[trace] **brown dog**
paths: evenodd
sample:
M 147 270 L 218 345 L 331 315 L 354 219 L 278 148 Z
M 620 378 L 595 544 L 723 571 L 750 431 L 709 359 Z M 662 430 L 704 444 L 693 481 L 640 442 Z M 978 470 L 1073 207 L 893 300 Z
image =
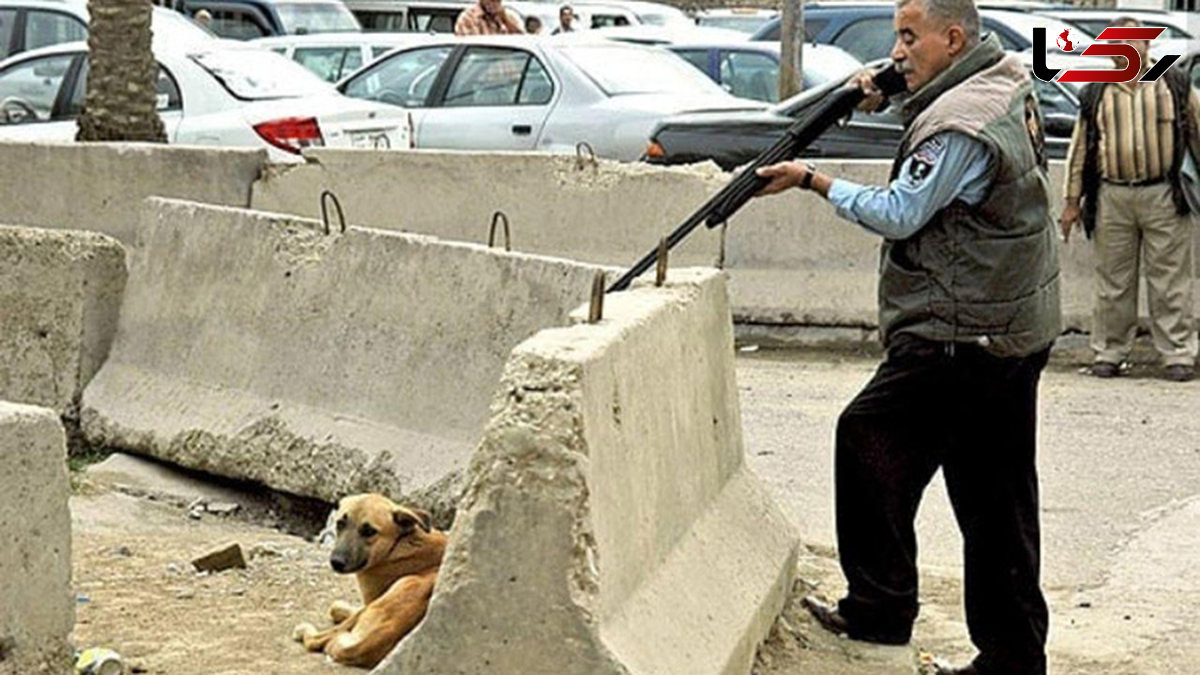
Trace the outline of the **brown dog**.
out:
M 356 608 L 338 601 L 330 605 L 330 615 L 336 626 L 321 632 L 310 624 L 299 624 L 292 636 L 310 651 L 323 651 L 334 661 L 346 665 L 373 667 L 385 657 L 399 641 L 417 625 L 425 614 L 437 577 L 446 544 L 446 535 L 431 529 L 429 514 L 421 510 L 405 508 L 378 494 L 362 494 L 344 498 L 340 501 L 336 520 L 337 538 L 329 563 L 337 573 L 356 573 L 364 607 Z

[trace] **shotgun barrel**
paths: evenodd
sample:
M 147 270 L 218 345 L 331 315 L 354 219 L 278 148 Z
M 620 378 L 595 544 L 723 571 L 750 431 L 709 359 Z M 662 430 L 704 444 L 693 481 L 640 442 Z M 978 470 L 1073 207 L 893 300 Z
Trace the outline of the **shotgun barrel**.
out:
M 726 221 L 760 191 L 768 181 L 755 173 L 758 168 L 795 158 L 814 140 L 830 126 L 852 112 L 865 96 L 857 85 L 849 84 L 833 90 L 809 112 L 791 125 L 780 139 L 739 172 L 731 181 L 666 237 L 666 249 L 671 249 L 702 223 L 713 229 Z M 655 247 L 608 288 L 608 292 L 626 290 L 633 280 L 654 266 L 657 261 L 659 248 Z M 904 91 L 906 86 L 902 75 L 889 66 L 876 74 L 873 80 L 886 97 Z

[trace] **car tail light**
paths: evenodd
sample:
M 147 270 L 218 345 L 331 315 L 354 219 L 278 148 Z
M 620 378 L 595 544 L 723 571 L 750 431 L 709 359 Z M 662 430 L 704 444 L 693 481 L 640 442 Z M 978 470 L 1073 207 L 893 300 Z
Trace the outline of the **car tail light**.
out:
M 316 118 L 288 118 L 266 121 L 253 126 L 255 132 L 266 141 L 272 145 L 288 152 L 299 154 L 302 148 L 307 147 L 324 145 L 323 137 L 317 122 Z
M 666 154 L 665 150 L 661 144 L 656 141 L 650 140 L 644 155 L 648 158 L 657 159 L 665 158 Z

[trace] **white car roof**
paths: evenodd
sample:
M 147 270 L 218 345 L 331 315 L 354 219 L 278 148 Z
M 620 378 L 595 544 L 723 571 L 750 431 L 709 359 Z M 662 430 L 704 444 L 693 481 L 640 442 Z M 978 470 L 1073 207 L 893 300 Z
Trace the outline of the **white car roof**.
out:
M 685 27 L 644 25 L 598 28 L 587 31 L 593 36 L 619 41 L 668 44 L 693 43 L 702 41 L 715 42 L 747 42 L 750 36 L 743 32 L 720 28 L 697 26 L 693 24 Z

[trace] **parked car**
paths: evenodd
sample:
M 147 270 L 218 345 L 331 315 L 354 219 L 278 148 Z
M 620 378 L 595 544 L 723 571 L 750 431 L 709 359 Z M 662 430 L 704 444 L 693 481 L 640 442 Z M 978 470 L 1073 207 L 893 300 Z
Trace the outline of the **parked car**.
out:
M 25 51 L 62 43 L 86 40 L 88 36 L 89 15 L 86 0 L 0 0 L 0 60 Z M 212 34 L 180 14 L 160 7 L 153 7 L 151 29 L 155 39 L 189 43 L 213 38 Z
M 275 35 L 304 34 L 332 32 L 357 32 L 362 29 L 354 16 L 340 0 L 184 0 L 180 10 L 192 17 L 203 8 L 213 16 L 210 27 L 220 37 L 243 40 Z
M 302 148 L 312 146 L 360 147 L 407 147 L 406 113 L 392 106 L 342 97 L 333 87 L 299 65 L 270 51 L 220 39 L 183 46 L 157 41 L 152 48 L 159 63 L 158 110 L 171 144 L 264 147 L 273 160 L 295 161 Z M 87 43 L 68 43 L 22 53 L 0 63 L 0 139 L 22 141 L 72 141 L 75 137 L 78 116 L 82 110 L 88 83 Z
M 390 53 L 337 85 L 346 96 L 402 106 L 412 112 L 415 148 L 574 151 L 578 142 L 587 141 L 599 156 L 633 161 L 641 155 L 648 134 L 661 117 L 686 110 L 759 108 L 763 105 L 733 97 L 677 56 L 661 49 L 579 37 L 491 36 L 436 40 L 430 44 Z
M 251 44 L 271 50 L 293 60 L 307 68 L 328 82 L 336 82 L 393 49 L 427 42 L 432 38 L 426 34 L 418 33 L 325 33 L 310 35 L 278 36 L 253 40 Z
M 815 3 L 804 6 L 806 40 L 839 46 L 861 61 L 866 62 L 888 57 L 895 43 L 893 20 L 895 5 L 891 3 L 844 2 L 840 3 Z M 1055 19 L 1019 11 L 985 9 L 979 11 L 982 31 L 995 33 L 1005 50 L 1020 51 L 1031 48 L 1033 26 L 1046 26 L 1050 39 L 1071 27 Z M 780 19 L 776 18 L 764 25 L 751 39 L 779 42 Z M 1058 49 L 1054 43 L 1050 42 L 1047 49 Z M 1083 49 L 1081 43 L 1075 51 Z
M 734 96 L 773 103 L 779 101 L 780 44 L 758 41 L 738 41 L 734 42 L 679 42 L 667 47 L 706 74 Z M 808 89 L 845 76 L 863 67 L 862 63 L 840 48 L 830 45 L 805 44 L 803 50 L 803 89 Z
M 698 11 L 694 17 L 696 24 L 703 27 L 723 28 L 751 34 L 757 31 L 770 20 L 779 16 L 779 12 L 775 10 L 749 7 L 735 7 L 731 8 L 711 9 Z
M 644 159 L 653 164 L 679 164 L 712 160 L 727 171 L 751 161 L 781 137 L 789 126 L 804 115 L 831 90 L 845 84 L 848 78 L 841 78 L 815 89 L 806 91 L 764 111 L 714 112 L 687 113 L 664 118 L 651 135 Z M 894 104 L 879 113 L 854 112 L 846 123 L 832 126 L 809 146 L 801 156 L 847 159 L 892 159 L 896 153 L 904 129 Z M 1078 99 L 1073 89 L 1056 82 L 1043 82 L 1035 78 L 1034 83 L 1043 112 L 1047 144 L 1047 157 L 1065 158 L 1078 107 Z M 870 64 L 876 68 L 883 62 Z

